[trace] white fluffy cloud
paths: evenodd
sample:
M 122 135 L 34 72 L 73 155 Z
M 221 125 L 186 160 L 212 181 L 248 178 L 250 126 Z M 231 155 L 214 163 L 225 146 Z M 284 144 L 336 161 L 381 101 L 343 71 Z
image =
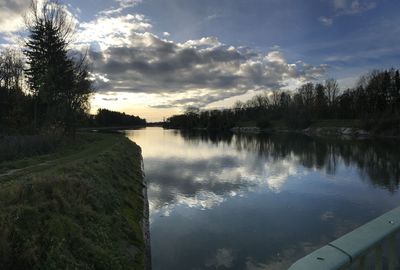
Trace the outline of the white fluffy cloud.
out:
M 267 53 L 262 53 L 246 48 L 229 46 L 223 43 L 216 37 L 204 37 L 200 39 L 177 43 L 160 37 L 148 31 L 151 27 L 150 23 L 143 15 L 128 15 L 126 16 L 104 16 L 80 25 L 82 41 L 88 44 L 98 43 L 100 47 L 90 55 L 95 72 L 108 80 L 97 80 L 98 92 L 123 92 L 155 94 L 163 97 L 164 102 L 160 104 L 153 104 L 154 107 L 164 108 L 169 107 L 181 107 L 189 105 L 204 107 L 211 103 L 235 96 L 244 94 L 248 91 L 278 89 L 286 86 L 289 80 L 305 81 L 314 79 L 322 75 L 327 69 L 326 65 L 312 66 L 301 62 L 289 63 L 280 50 L 273 50 Z
M 129 38 L 132 32 L 137 32 L 146 30 L 151 28 L 151 24 L 147 21 L 143 15 L 137 14 L 133 15 L 128 13 L 128 15 L 112 16 L 101 16 L 93 21 L 80 23 L 76 40 L 78 44 L 92 44 L 94 43 L 99 45 L 101 50 L 104 50 L 111 46 L 129 46 L 130 42 Z
M 8 33 L 17 31 L 22 29 L 24 26 L 23 14 L 28 10 L 30 1 L 24 0 L 16 0 L 10 1 L 6 0 L 6 1 L 2 0 L 0 3 L 0 32 L 8 32 Z

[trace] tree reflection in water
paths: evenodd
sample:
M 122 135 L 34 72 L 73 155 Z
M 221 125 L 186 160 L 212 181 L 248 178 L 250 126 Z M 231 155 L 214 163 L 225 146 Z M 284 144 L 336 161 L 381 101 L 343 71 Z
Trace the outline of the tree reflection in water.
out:
M 302 166 L 312 169 L 324 170 L 329 174 L 334 175 L 338 165 L 341 161 L 347 166 L 355 166 L 359 169 L 362 180 L 369 181 L 375 186 L 382 187 L 392 192 L 398 190 L 400 178 L 400 140 L 368 139 L 344 139 L 320 137 L 312 137 L 300 134 L 287 133 L 269 134 L 239 134 L 197 131 L 179 131 L 180 135 L 188 141 L 195 143 L 200 140 L 210 143 L 217 144 L 223 142 L 233 145 L 239 151 L 247 151 L 255 153 L 268 160 L 281 160 L 291 155 L 295 155 Z
M 142 147 L 151 213 L 151 224 L 153 269 L 286 269 L 292 262 L 384 212 L 398 205 L 400 195 L 398 191 L 400 158 L 396 140 L 344 140 L 329 138 L 319 138 L 287 133 L 254 135 L 196 131 L 164 130 L 160 128 L 148 128 L 142 130 L 126 132 L 128 136 Z

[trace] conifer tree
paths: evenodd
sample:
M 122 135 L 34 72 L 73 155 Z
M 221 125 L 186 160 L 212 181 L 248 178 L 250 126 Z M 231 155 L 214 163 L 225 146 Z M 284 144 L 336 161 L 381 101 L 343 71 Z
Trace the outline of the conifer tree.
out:
M 29 32 L 29 37 L 26 43 L 25 53 L 29 67 L 26 71 L 29 85 L 35 99 L 35 124 L 38 128 L 43 126 L 54 129 L 61 129 L 68 132 L 73 131 L 75 126 L 76 115 L 87 109 L 88 100 L 91 90 L 88 72 L 84 57 L 77 63 L 69 54 L 68 46 L 70 37 L 73 32 L 72 22 L 64 7 L 56 1 L 49 1 L 40 6 L 40 8 L 36 1 L 32 2 L 31 13 L 27 20 L 27 24 Z

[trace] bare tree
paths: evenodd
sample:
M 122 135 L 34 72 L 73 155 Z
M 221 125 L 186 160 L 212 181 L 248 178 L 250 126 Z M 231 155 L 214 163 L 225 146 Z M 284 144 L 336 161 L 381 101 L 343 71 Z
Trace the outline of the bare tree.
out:
M 15 50 L 11 49 L 7 49 L 0 53 L 0 87 L 4 87 L 6 89 L 20 90 L 23 78 L 23 60 L 21 54 Z
M 280 100 L 281 92 L 280 90 L 274 90 L 276 91 L 272 91 L 271 98 L 271 104 L 274 108 L 278 108 L 280 104 Z
M 24 16 L 25 24 L 29 32 L 33 32 L 40 26 L 45 26 L 52 29 L 56 32 L 60 39 L 64 41 L 65 46 L 69 45 L 72 39 L 75 32 L 75 26 L 74 19 L 68 11 L 66 7 L 58 0 L 45 0 L 44 3 L 41 3 L 37 0 L 31 0 L 31 5 L 28 13 Z
M 339 87 L 338 82 L 334 79 L 327 79 L 325 82 L 325 89 L 329 108 L 330 107 L 334 106 L 336 102 L 336 100 L 339 94 Z

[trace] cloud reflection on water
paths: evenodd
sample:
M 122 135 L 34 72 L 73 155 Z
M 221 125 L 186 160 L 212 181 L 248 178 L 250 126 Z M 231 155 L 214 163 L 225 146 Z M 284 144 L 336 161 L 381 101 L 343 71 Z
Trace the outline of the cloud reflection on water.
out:
M 189 207 L 196 207 L 202 209 L 208 209 L 216 206 L 223 202 L 226 197 L 242 196 L 251 191 L 256 191 L 261 188 L 267 188 L 274 192 L 280 192 L 283 186 L 290 175 L 295 175 L 299 173 L 296 166 L 294 157 L 288 157 L 287 159 L 268 162 L 263 159 L 255 159 L 251 156 L 245 155 L 237 155 L 234 151 L 230 152 L 224 151 L 206 159 L 194 159 L 172 158 L 167 160 L 155 158 L 146 158 L 146 165 L 147 177 L 150 181 L 148 192 L 151 199 L 151 209 L 153 214 L 159 211 L 165 215 L 163 212 L 168 212 L 176 205 L 185 205 Z
M 393 191 L 397 189 L 400 173 L 397 156 L 388 158 L 387 152 L 382 158 L 375 148 L 369 148 L 362 143 L 358 145 L 344 144 L 336 144 L 303 136 L 292 141 L 290 135 L 274 136 L 235 135 L 220 133 L 162 131 L 155 129 L 130 132 L 130 136 L 142 146 L 145 159 L 146 176 L 149 181 L 149 192 L 151 213 L 159 212 L 163 215 L 167 215 L 175 205 L 184 205 L 194 208 L 207 209 L 217 206 L 227 198 L 237 196 L 243 196 L 249 192 L 254 192 L 260 189 L 268 189 L 273 192 L 281 192 L 290 176 L 304 176 L 310 170 L 302 170 L 300 166 L 310 169 L 323 170 L 328 174 L 335 175 L 339 163 L 343 163 L 348 166 L 355 163 L 359 169 L 362 179 L 369 179 L 373 185 L 379 185 Z
M 142 147 L 143 152 L 151 211 L 153 258 L 154 268 L 167 266 L 171 269 L 286 269 L 293 261 L 396 205 L 400 172 L 399 154 L 396 150 L 396 142 L 364 141 L 346 141 L 287 134 L 269 135 L 238 135 L 215 133 L 174 131 L 152 128 L 129 132 L 128 136 Z

